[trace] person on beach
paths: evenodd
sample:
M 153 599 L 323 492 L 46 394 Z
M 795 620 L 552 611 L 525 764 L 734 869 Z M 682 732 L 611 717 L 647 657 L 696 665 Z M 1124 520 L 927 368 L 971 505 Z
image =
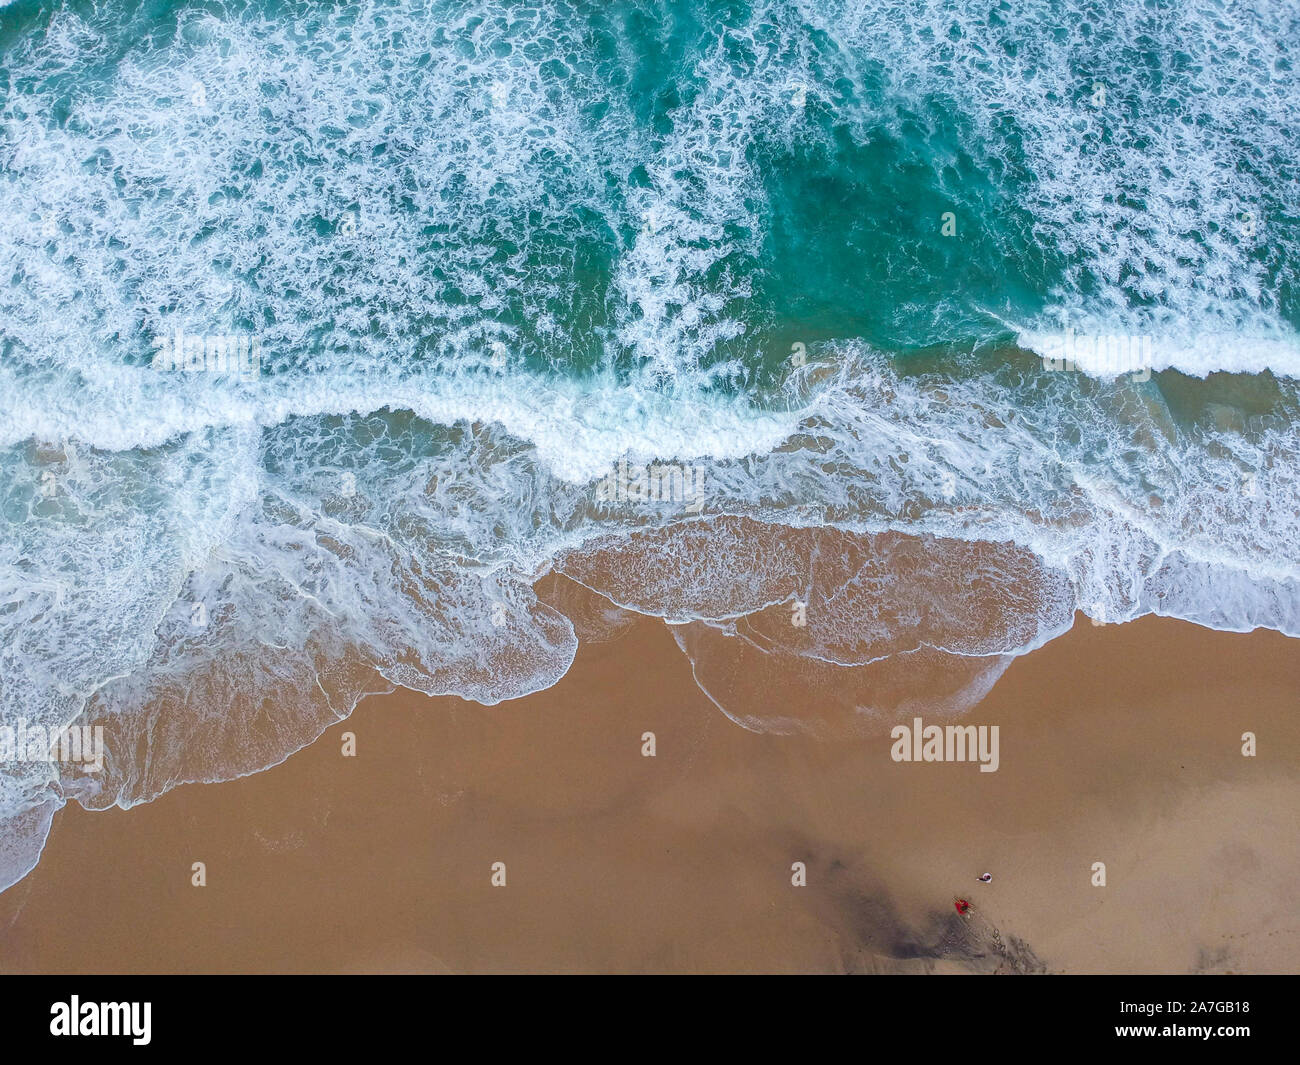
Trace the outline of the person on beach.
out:
M 978 881 L 985 883 L 991 882 L 992 878 L 990 873 L 987 872 L 978 877 Z
M 968 901 L 958 898 L 960 899 L 955 900 L 955 906 L 957 913 L 961 916 L 966 917 L 971 907 Z

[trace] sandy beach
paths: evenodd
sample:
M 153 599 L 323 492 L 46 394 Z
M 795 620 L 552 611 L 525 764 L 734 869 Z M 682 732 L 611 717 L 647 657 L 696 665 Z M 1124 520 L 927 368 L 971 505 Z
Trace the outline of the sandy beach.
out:
M 0 970 L 7 973 L 262 972 L 1290 972 L 1300 944 L 1299 728 L 1293 703 L 1300 686 L 1300 646 L 1273 632 L 1228 635 L 1161 618 L 1095 628 L 1083 617 L 1069 634 L 1015 663 L 963 723 L 1000 727 L 999 768 L 983 774 L 974 763 L 893 762 L 887 721 L 874 736 L 838 741 L 754 734 L 730 722 L 698 689 L 665 624 L 641 619 L 611 643 L 584 645 L 570 673 L 551 690 L 493 707 L 401 693 L 366 700 L 352 717 L 276 768 L 230 783 L 185 786 L 132 811 L 61 811 L 38 869 L 0 899 Z M 206 863 L 207 886 L 191 886 L 193 862 Z M 954 912 L 956 895 L 975 906 L 968 922 Z M 1257 755 L 1242 756 L 1245 731 L 1257 735 Z M 492 886 L 493 862 L 505 862 L 505 886 Z M 643 733 L 655 733 L 655 757 L 642 756 Z M 792 884 L 794 862 L 805 863 L 806 887 Z M 347 732 L 355 734 L 357 757 L 341 756 Z M 1094 886 L 1094 862 L 1105 862 L 1106 886 Z
M 81 1035 L 153 996 L 108 979 L 98 1011 L 81 974 L 1275 974 L 1298 969 L 1300 928 L 1300 41 L 1295 4 L 928 0 L 636 0 L 632 2 L 0 3 L 0 681 L 0 974 L 57 974 L 64 1001 L 8 1011 L 49 1038 Z M 1169 980 L 1090 982 L 1086 1024 L 1111 1045 L 1144 1029 Z M 1043 1047 L 1022 994 L 999 1013 L 907 990 L 922 1027 L 946 1012 L 969 1054 L 981 1027 Z M 1246 1036 L 1230 989 L 1161 1038 Z M 209 1000 L 167 982 L 194 1010 L 158 1009 L 158 1046 L 213 1030 Z

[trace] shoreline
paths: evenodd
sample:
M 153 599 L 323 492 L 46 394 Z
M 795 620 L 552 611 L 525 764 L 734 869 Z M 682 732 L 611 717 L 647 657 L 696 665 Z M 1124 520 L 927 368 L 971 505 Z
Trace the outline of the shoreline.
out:
M 865 736 L 831 741 L 748 732 L 728 720 L 697 687 L 665 624 L 640 618 L 610 643 L 584 643 L 569 674 L 551 689 L 491 707 L 403 692 L 366 698 L 347 719 L 271 770 L 217 785 L 185 785 L 130 811 L 60 811 L 37 869 L 0 898 L 0 972 L 1284 972 L 1300 948 L 1300 845 L 1294 831 L 1300 733 L 1291 702 L 1300 685 L 1300 645 L 1274 632 L 1222 633 L 1151 616 L 1126 625 L 1095 627 L 1080 616 L 1071 632 L 1013 663 L 986 698 L 956 723 L 1000 727 L 1000 767 L 892 761 L 890 728 L 916 715 L 888 720 Z M 963 923 L 952 907 L 957 894 L 974 903 L 973 920 Z M 192 862 L 205 861 L 207 886 L 191 887 Z M 1241 756 L 1242 732 L 1257 734 L 1257 756 Z M 1106 862 L 1107 886 L 1093 887 L 1092 862 Z M 357 757 L 342 757 L 343 733 L 355 734 Z M 792 863 L 804 863 L 807 886 L 792 886 Z M 496 861 L 506 863 L 506 886 L 491 886 Z M 655 732 L 655 757 L 642 756 L 644 733 Z

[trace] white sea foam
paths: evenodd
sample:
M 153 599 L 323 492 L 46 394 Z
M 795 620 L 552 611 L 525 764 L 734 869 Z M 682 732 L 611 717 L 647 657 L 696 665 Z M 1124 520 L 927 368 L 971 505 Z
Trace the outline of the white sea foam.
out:
M 1272 335 L 1254 335 L 1238 330 L 1230 332 L 1194 332 L 1184 322 L 1177 331 L 1151 332 L 1156 328 L 1140 316 L 1131 315 L 1119 325 L 1087 320 L 1082 328 L 1066 327 L 1079 334 L 1090 337 L 1139 337 L 1143 344 L 1141 361 L 1119 364 L 1118 373 L 1157 372 L 1172 369 L 1201 378 L 1217 372 L 1257 374 L 1269 371 L 1279 376 L 1300 378 L 1300 337 L 1288 332 L 1276 332 Z M 1066 332 L 1038 327 L 1018 330 L 1017 344 L 1048 359 L 1060 359 Z M 1103 356 L 1094 360 L 1077 358 L 1072 368 L 1099 377 L 1117 377 L 1116 364 Z M 1130 332 L 1135 326 L 1149 331 L 1137 334 Z
M 1282 0 L 1244 0 L 1230 4 L 1161 6 L 1034 0 L 996 7 L 925 0 L 821 0 L 800 5 L 801 15 L 837 44 L 849 74 L 866 57 L 881 64 L 888 106 L 882 114 L 874 94 L 856 80 L 857 121 L 864 132 L 884 122 L 900 127 L 926 98 L 944 98 L 973 124 L 979 144 L 967 145 L 1000 174 L 1023 182 L 1020 202 L 1032 245 L 1058 251 L 1065 265 L 1042 320 L 1016 323 L 1031 347 L 1033 335 L 1060 329 L 1063 316 L 1086 332 L 1155 335 L 1158 368 L 1174 367 L 1199 377 L 1214 371 L 1295 374 L 1300 370 L 1294 297 L 1288 312 L 1281 294 L 1298 285 L 1295 223 L 1300 197 L 1295 161 L 1300 155 L 1300 127 L 1293 118 L 1300 87 L 1300 39 L 1293 5 Z M 1099 327 L 1088 330 L 1077 325 L 1085 317 Z

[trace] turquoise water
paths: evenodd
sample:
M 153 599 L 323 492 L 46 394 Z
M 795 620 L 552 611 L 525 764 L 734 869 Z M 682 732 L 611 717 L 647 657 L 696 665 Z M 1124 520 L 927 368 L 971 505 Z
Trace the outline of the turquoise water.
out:
M 1300 631 L 1297 453 L 1300 23 L 1290 3 L 871 2 L 673 3 L 15 3 L 0 13 L 0 668 L 0 722 L 104 722 L 109 750 L 102 775 L 12 759 L 0 768 L 0 885 L 32 867 L 54 811 L 70 797 L 94 807 L 147 801 L 184 779 L 223 779 L 276 764 L 371 692 L 404 687 L 491 703 L 550 686 L 568 669 L 579 641 L 628 610 L 667 618 L 709 696 L 732 715 L 731 675 L 806 677 L 809 691 L 852 689 L 850 720 L 921 704 L 953 714 L 975 704 L 1011 660 L 1068 629 L 1078 609 L 1108 622 L 1159 612 L 1219 628 Z M 600 495 L 619 463 L 700 470 L 699 499 Z M 1141 362 L 1075 360 L 1081 369 L 1050 369 L 1066 338 L 1116 337 Z M 599 610 L 533 587 L 554 572 L 599 593 Z M 200 340 L 199 370 L 169 367 L 176 332 Z M 786 711 L 742 724 L 787 731 L 815 724 Z M 225 337 L 257 355 L 233 372 Z

